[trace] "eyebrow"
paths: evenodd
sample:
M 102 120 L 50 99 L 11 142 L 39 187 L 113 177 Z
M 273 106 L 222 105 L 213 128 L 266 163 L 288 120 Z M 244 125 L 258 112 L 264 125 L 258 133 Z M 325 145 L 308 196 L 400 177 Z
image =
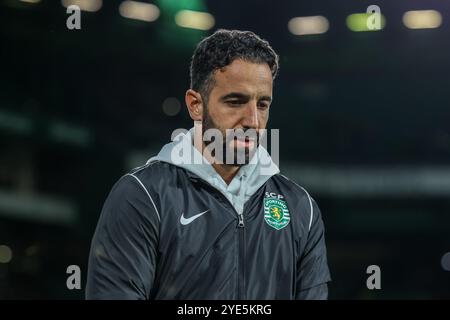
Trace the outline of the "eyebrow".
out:
M 230 99 L 242 99 L 249 100 L 250 98 L 250 96 L 242 93 L 236 92 L 231 92 L 221 97 L 220 100 L 223 101 Z M 272 101 L 272 97 L 268 96 L 263 96 L 258 99 L 261 100 L 270 102 Z

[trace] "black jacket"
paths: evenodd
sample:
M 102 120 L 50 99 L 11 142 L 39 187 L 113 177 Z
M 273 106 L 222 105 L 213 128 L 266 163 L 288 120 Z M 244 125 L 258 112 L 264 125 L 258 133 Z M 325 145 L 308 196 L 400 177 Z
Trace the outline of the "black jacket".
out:
M 245 204 L 242 219 L 225 196 L 205 181 L 187 170 L 168 163 L 156 162 L 140 168 L 122 177 L 114 186 L 105 203 L 91 244 L 86 293 L 86 299 L 326 299 L 328 294 L 327 282 L 331 280 L 327 263 L 323 223 L 320 211 L 316 203 L 303 188 L 279 174 L 272 176 Z

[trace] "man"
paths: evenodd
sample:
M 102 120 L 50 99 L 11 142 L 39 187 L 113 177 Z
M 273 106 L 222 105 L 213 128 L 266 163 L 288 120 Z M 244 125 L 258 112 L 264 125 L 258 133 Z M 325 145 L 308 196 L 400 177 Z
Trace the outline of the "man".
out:
M 278 57 L 268 43 L 251 32 L 219 30 L 199 43 L 194 53 L 191 64 L 191 87 L 186 93 L 185 100 L 190 115 L 196 126 L 186 133 L 176 136 L 175 141 L 164 146 L 158 155 L 152 158 L 143 166 L 122 177 L 113 188 L 105 203 L 91 246 L 86 294 L 87 299 L 326 299 L 328 294 L 327 283 L 330 279 L 327 262 L 323 223 L 318 205 L 303 188 L 279 174 L 278 168 L 260 142 L 261 132 L 266 128 L 272 96 L 273 80 L 278 72 Z M 209 128 L 221 133 L 223 138 L 207 139 L 201 138 Z M 254 131 L 255 135 L 237 135 L 229 138 L 229 130 L 244 133 Z M 219 157 L 221 147 L 232 159 Z M 244 159 L 239 163 L 237 155 L 243 151 Z

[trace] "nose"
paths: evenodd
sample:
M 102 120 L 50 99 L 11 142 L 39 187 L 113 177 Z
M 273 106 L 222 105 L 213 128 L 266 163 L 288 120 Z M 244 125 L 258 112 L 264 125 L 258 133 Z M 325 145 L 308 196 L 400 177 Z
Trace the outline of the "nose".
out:
M 252 101 L 252 102 L 247 105 L 244 112 L 245 112 L 244 116 L 243 123 L 242 125 L 245 127 L 257 129 L 258 127 L 258 114 L 257 103 Z

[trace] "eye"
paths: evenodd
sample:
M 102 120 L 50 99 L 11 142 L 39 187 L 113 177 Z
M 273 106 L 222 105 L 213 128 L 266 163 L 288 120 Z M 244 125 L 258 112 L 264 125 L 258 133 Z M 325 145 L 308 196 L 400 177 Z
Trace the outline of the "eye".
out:
M 237 106 L 243 104 L 243 102 L 239 100 L 229 100 L 231 101 L 227 101 L 227 104 L 234 106 Z
M 264 110 L 269 108 L 269 104 L 264 102 L 260 102 L 258 105 L 258 108 Z

